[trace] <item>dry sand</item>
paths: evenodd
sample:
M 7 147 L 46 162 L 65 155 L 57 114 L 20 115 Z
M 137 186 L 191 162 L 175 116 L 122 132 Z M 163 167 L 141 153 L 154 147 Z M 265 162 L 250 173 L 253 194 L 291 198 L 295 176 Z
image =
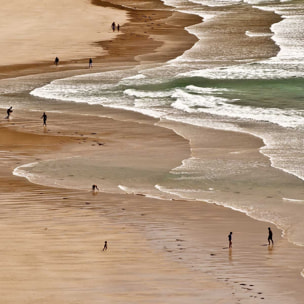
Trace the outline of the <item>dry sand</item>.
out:
M 95 42 L 101 40 L 110 40 L 116 36 L 111 29 L 111 23 L 116 20 L 122 24 L 127 21 L 127 15 L 125 11 L 111 8 L 107 8 L 92 5 L 89 0 L 79 0 L 49 1 L 29 0 L 25 1 L 17 0 L 1 2 L 0 21 L 0 50 L 1 66 L 5 65 L 28 64 L 45 62 L 51 63 L 57 55 L 61 61 L 66 61 L 104 55 L 106 51 L 101 48 Z
M 12 175 L 12 170 L 17 166 L 37 160 L 58 158 L 69 155 L 76 155 L 97 149 L 114 149 L 132 142 L 146 144 L 149 138 L 155 140 L 159 148 L 158 153 L 154 153 L 148 166 L 159 165 L 163 171 L 169 170 L 190 155 L 189 143 L 170 129 L 162 129 L 162 135 L 168 143 L 159 137 L 160 127 L 153 125 L 157 121 L 135 114 L 103 109 L 108 116 L 110 111 L 112 119 L 82 121 L 83 117 L 72 113 L 63 124 L 60 115 L 52 119 L 52 124 L 45 132 L 36 113 L 18 111 L 11 122 L 2 121 L 0 131 L 1 158 L 0 189 L 1 197 L 0 238 L 1 242 L 0 257 L 1 272 L 0 281 L 0 297 L 3 303 L 133 303 L 302 303 L 302 280 L 300 276 L 301 267 L 304 263 L 302 249 L 293 246 L 280 236 L 280 231 L 274 228 L 275 247 L 266 246 L 268 224 L 253 220 L 243 214 L 201 202 L 190 202 L 179 200 L 157 200 L 138 195 L 98 193 L 94 195 L 89 191 L 72 190 L 39 186 Z M 150 39 L 149 33 L 125 33 L 114 40 L 99 42 L 109 54 L 96 59 L 94 70 L 107 68 L 106 63 L 133 65 L 135 60 L 160 60 L 159 54 L 165 49 L 168 56 L 173 58 L 191 45 L 196 40 L 181 29 L 191 21 L 185 17 L 185 24 L 171 25 L 171 37 L 188 37 L 177 48 L 174 42 L 161 45 L 161 39 L 168 40 L 168 18 L 172 21 L 172 13 L 165 11 L 153 12 L 149 10 L 140 13 L 132 8 L 122 12 L 111 2 L 111 19 L 126 18 L 126 12 L 133 23 L 122 25 L 122 29 L 145 23 L 146 16 L 151 16 L 166 28 L 162 35 L 149 27 L 155 39 Z M 43 75 L 43 81 L 79 71 L 87 61 L 86 55 L 74 56 L 68 48 L 61 54 L 70 55 L 65 66 L 55 68 L 34 50 L 21 62 L 29 65 L 13 65 L 0 69 L 5 77 L 56 70 L 54 74 Z M 231 133 L 234 144 L 242 143 L 249 153 L 247 157 L 258 154 L 261 142 L 254 137 Z M 204 133 L 207 138 L 216 138 L 221 142 L 227 143 L 225 133 L 206 129 Z M 140 149 L 125 150 L 123 162 L 136 157 Z M 227 249 L 227 234 L 233 230 L 233 250 Z M 92 20 L 96 8 L 85 1 L 78 2 L 92 11 Z M 138 43 L 151 41 L 145 50 L 138 50 Z M 48 9 L 49 17 L 57 12 L 57 7 L 53 6 Z M 93 37 L 81 41 L 90 45 L 97 38 Z M 102 252 L 104 240 L 108 240 L 108 251 Z M 12 63 L 17 63 L 18 54 L 11 54 Z M 28 58 L 39 58 L 40 64 L 35 64 Z M 125 48 L 121 47 L 121 39 L 127 38 Z M 161 8 L 159 1 L 154 1 L 155 8 Z M 76 57 L 81 59 L 75 63 L 68 60 Z M 15 4 L 15 10 L 19 4 L 17 0 L 6 6 Z M 103 142 L 103 146 L 96 146 L 96 140 Z M 129 5 L 134 6 L 135 1 L 125 1 Z M 169 160 L 162 155 L 171 155 Z M 130 120 L 127 124 L 121 118 Z M 102 6 L 102 12 L 108 12 Z

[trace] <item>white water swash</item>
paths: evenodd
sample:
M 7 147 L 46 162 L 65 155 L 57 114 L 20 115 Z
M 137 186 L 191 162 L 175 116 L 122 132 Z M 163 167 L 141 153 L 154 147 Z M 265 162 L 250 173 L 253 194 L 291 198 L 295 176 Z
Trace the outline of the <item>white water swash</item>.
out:
M 304 177 L 304 160 L 303 156 L 304 102 L 303 78 L 304 74 L 303 4 L 299 1 L 264 2 L 258 1 L 247 1 L 247 5 L 254 5 L 262 10 L 275 11 L 284 17 L 282 21 L 272 26 L 271 32 L 259 33 L 248 30 L 245 34 L 253 39 L 258 36 L 270 36 L 273 32 L 272 39 L 280 46 L 280 51 L 276 57 L 256 62 L 251 59 L 235 61 L 233 65 L 225 66 L 224 62 L 213 66 L 200 56 L 204 35 L 199 24 L 188 29 L 200 39 L 194 47 L 178 58 L 158 67 L 146 69 L 138 68 L 87 75 L 57 80 L 43 87 L 33 90 L 31 94 L 44 98 L 61 100 L 69 102 L 95 104 L 134 111 L 158 118 L 162 121 L 176 121 L 195 126 L 243 132 L 262 138 L 265 145 L 261 150 L 270 160 L 273 167 L 278 169 L 269 170 L 267 163 L 254 160 L 234 159 L 233 156 L 243 152 L 237 149 L 229 153 L 229 161 L 222 159 L 201 159 L 198 151 L 191 151 L 196 155 L 183 161 L 182 165 L 172 170 L 165 181 L 155 183 L 155 192 L 148 195 L 162 196 L 160 192 L 182 197 L 191 200 L 199 200 L 217 203 L 244 212 L 253 217 L 275 223 L 284 230 L 291 241 L 299 245 L 304 245 L 304 222 L 302 218 L 304 205 L 303 181 Z M 169 5 L 174 5 L 181 11 L 198 14 L 208 22 L 214 18 L 220 18 L 223 11 L 217 11 L 218 7 L 242 4 L 237 1 L 202 1 L 166 1 Z M 15 173 L 26 176 L 44 163 L 39 163 L 32 166 L 16 168 Z M 69 185 L 69 176 L 62 176 L 63 181 Z M 124 185 L 116 185 L 120 189 L 129 189 Z M 134 185 L 135 191 L 143 192 Z M 60 167 L 64 171 L 64 160 Z M 215 58 L 219 63 L 222 58 Z M 207 5 L 209 10 L 204 10 Z M 74 168 L 70 163 L 69 168 Z

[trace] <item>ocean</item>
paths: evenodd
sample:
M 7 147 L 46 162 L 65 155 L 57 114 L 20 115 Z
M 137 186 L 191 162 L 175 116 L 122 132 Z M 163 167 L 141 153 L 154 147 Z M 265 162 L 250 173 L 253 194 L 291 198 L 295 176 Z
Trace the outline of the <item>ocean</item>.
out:
M 105 170 L 105 163 L 95 164 L 98 157 L 88 160 L 84 157 L 40 162 L 16 168 L 14 174 L 27 177 L 34 182 L 42 181 L 44 173 L 48 172 L 47 180 L 56 186 L 78 188 L 89 177 L 103 184 L 103 191 L 134 192 L 160 198 L 178 197 L 192 201 L 205 201 L 225 206 L 245 213 L 254 218 L 270 222 L 281 228 L 288 239 L 295 244 L 304 246 L 304 152 L 304 1 L 212 0 L 164 0 L 166 4 L 181 12 L 199 15 L 205 21 L 186 29 L 198 38 L 198 42 L 181 56 L 163 64 L 140 66 L 56 80 L 42 87 L 36 87 L 31 91 L 33 107 L 37 98 L 51 104 L 53 99 L 64 104 L 69 103 L 75 107 L 86 104 L 133 111 L 159 119 L 159 125 L 177 122 L 184 124 L 185 128 L 207 128 L 245 133 L 260 138 L 265 145 L 259 150 L 265 157 L 263 161 L 256 159 L 249 161 L 245 158 L 234 158 L 240 151 L 236 146 L 227 159 L 206 159 L 197 147 L 192 147 L 193 155 L 160 179 L 155 178 L 147 179 L 144 185 L 138 182 L 141 178 L 140 172 L 124 171 L 127 182 L 120 178 L 121 170 Z M 206 43 L 212 33 L 214 22 L 241 11 L 246 12 L 250 10 L 277 14 L 281 19 L 269 28 L 243 25 L 246 40 L 255 39 L 272 40 L 278 49 L 277 55 L 270 58 L 258 58 L 259 46 L 250 50 L 223 40 L 207 58 Z M 176 132 L 187 137 L 180 127 Z M 76 181 L 71 176 L 79 176 Z M 209 31 L 206 38 L 206 25 Z M 195 140 L 200 142 L 196 133 Z

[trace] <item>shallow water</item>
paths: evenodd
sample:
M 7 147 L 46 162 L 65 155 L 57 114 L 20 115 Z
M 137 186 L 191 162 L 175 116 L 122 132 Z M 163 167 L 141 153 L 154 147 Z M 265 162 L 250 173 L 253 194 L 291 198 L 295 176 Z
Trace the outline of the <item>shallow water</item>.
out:
M 300 1 L 228 1 L 166 1 L 166 3 L 175 6 L 178 10 L 190 12 L 205 17 L 205 23 L 222 17 L 223 9 L 228 12 L 243 5 L 252 5 L 263 11 L 275 12 L 283 17 L 282 21 L 273 25 L 270 30 L 260 33 L 245 31 L 248 37 L 270 36 L 280 48 L 278 56 L 256 62 L 248 54 L 248 58 L 234 58 L 228 66 L 225 58 L 216 57 L 213 63 L 200 57 L 204 42 L 204 32 L 200 24 L 187 29 L 201 39 L 193 47 L 178 58 L 160 66 L 146 68 L 140 67 L 128 70 L 119 70 L 95 74 L 85 75 L 54 81 L 48 85 L 34 89 L 31 94 L 37 97 L 19 103 L 24 107 L 30 104 L 32 108 L 39 108 L 44 100 L 52 109 L 52 103 L 56 105 L 57 110 L 65 112 L 66 103 L 75 108 L 88 104 L 97 105 L 134 111 L 166 121 L 182 122 L 194 126 L 243 132 L 260 137 L 266 145 L 260 149 L 267 158 L 250 160 L 234 157 L 243 152 L 237 149 L 228 152 L 224 157 L 217 159 L 204 159 L 204 154 L 197 149 L 192 151 L 195 156 L 185 160 L 181 166 L 174 168 L 166 175 L 152 177 L 146 172 L 132 172 L 130 167 L 124 172 L 111 168 L 107 170 L 101 163 L 103 175 L 99 175 L 85 159 L 68 159 L 35 164 L 35 166 L 18 168 L 16 174 L 26 176 L 35 182 L 43 176 L 42 172 L 47 172 L 45 179 L 55 185 L 70 187 L 77 187 L 93 174 L 96 180 L 103 180 L 108 191 L 120 191 L 135 192 L 162 197 L 178 196 L 192 200 L 205 200 L 227 206 L 245 212 L 253 217 L 274 223 L 283 229 L 290 240 L 300 245 L 304 245 L 303 221 L 304 195 L 303 187 L 304 171 L 304 132 L 304 67 L 303 63 L 304 51 L 304 4 Z M 132 183 L 123 182 L 127 179 Z M 269 161 L 273 167 L 269 168 Z

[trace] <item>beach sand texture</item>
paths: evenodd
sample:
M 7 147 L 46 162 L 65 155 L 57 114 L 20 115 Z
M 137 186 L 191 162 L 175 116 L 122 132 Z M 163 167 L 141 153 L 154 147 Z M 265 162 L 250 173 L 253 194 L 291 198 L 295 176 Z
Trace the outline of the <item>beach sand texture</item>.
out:
M 31 0 L 25 1 L 12 1 L 1 3 L 0 21 L 1 51 L 0 50 L 1 65 L 10 65 L 36 63 L 53 61 L 57 55 L 61 61 L 86 58 L 90 53 L 92 57 L 100 56 L 106 52 L 94 43 L 100 40 L 111 40 L 114 36 L 111 28 L 112 19 L 114 16 L 124 24 L 127 18 L 124 11 L 111 8 L 106 8 L 92 5 L 90 1 L 82 0 L 66 0 L 61 2 L 53 1 L 45 1 Z
M 105 193 L 101 191 L 94 195 L 90 191 L 91 180 L 87 190 L 73 190 L 34 184 L 23 178 L 11 174 L 16 167 L 37 161 L 101 153 L 107 159 L 113 158 L 132 167 L 162 174 L 177 166 L 191 154 L 189 141 L 173 131 L 168 122 L 158 124 L 156 120 L 139 114 L 110 109 L 98 109 L 98 117 L 93 115 L 97 108 L 91 107 L 92 116 L 87 121 L 82 117 L 81 110 L 71 110 L 69 115 L 50 115 L 48 128 L 43 128 L 39 113 L 21 109 L 14 110 L 12 121 L 1 120 L 0 129 L 0 194 L 1 198 L 0 231 L 0 300 L 6 304 L 34 303 L 231 303 L 303 303 L 303 280 L 300 275 L 304 264 L 303 250 L 281 237 L 281 231 L 273 227 L 275 246 L 267 246 L 267 223 L 254 220 L 239 212 L 201 202 L 191 202 L 180 200 L 159 200 L 137 194 Z M 94 72 L 111 69 L 120 66 L 126 67 L 174 58 L 192 46 L 196 39 L 182 28 L 196 22 L 191 17 L 169 11 L 160 1 L 125 1 L 126 8 L 119 7 L 119 1 L 52 1 L 52 5 L 44 1 L 11 1 L 1 8 L 1 23 L 10 26 L 0 28 L 1 54 L 0 58 L 1 88 L 22 88 L 21 98 L 26 98 L 31 89 L 55 79 L 89 72 L 87 64 L 89 58 L 94 57 Z M 202 129 L 210 150 L 216 146 L 217 153 L 225 153 L 232 145 L 241 146 L 247 158 L 261 158 L 258 150 L 262 144 L 258 138 L 239 133 Z M 267 50 L 256 51 L 255 57 L 267 57 L 277 49 L 269 40 Z M 110 25 L 113 20 L 121 22 L 122 30 L 119 35 L 111 33 Z M 62 58 L 64 63 L 55 68 L 52 61 L 56 55 Z M 227 235 L 233 230 L 233 248 L 229 251 Z M 159 28 L 147 24 L 147 15 L 157 21 Z M 108 240 L 108 251 L 102 251 L 103 244 Z M 273 20 L 268 19 L 266 26 L 277 20 L 275 15 Z M 22 49 L 16 48 L 16 44 L 22 45 Z M 1 101 L 4 113 L 5 101 Z M 210 41 L 211 46 L 218 42 Z

